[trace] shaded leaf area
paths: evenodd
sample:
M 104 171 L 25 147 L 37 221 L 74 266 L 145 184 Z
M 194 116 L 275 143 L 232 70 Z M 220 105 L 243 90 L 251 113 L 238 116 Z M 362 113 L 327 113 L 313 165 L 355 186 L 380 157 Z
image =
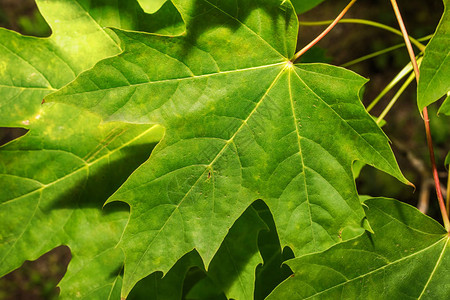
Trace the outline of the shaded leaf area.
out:
M 195 283 L 190 286 L 186 298 L 198 298 L 197 292 L 203 292 L 203 287 L 217 295 L 225 295 L 229 298 L 236 299 L 253 299 L 256 266 L 262 262 L 257 243 L 258 235 L 260 231 L 267 228 L 265 224 L 253 207 L 249 207 L 231 228 L 213 259 L 206 273 L 201 257 L 194 250 L 182 257 L 166 275 L 161 280 L 161 273 L 159 272 L 150 275 L 138 283 L 127 299 L 140 299 L 144 298 L 159 299 L 181 299 L 184 279 L 190 268 L 199 268 L 205 273 L 198 274 L 191 279 L 185 279 L 188 281 L 193 279 Z
M 168 129 L 164 138 L 150 157 L 108 201 L 126 201 L 133 209 L 121 244 L 126 256 L 123 296 L 127 295 L 136 282 L 155 271 L 167 272 L 178 259 L 195 248 L 208 266 L 234 221 L 257 199 L 263 199 L 272 211 L 282 246 L 289 246 L 296 256 L 323 250 L 340 241 L 363 233 L 362 222 L 364 213 L 358 198 L 351 169 L 352 161 L 358 160 L 378 168 L 407 183 L 399 170 L 385 136 L 365 110 L 359 99 L 359 92 L 365 80 L 350 71 L 322 64 L 303 64 L 294 66 L 287 60 L 294 54 L 298 25 L 295 13 L 290 3 L 270 0 L 226 2 L 192 1 L 173 1 L 182 13 L 187 27 L 187 35 L 172 38 L 115 30 L 126 50 L 121 55 L 98 63 L 95 68 L 80 75 L 76 81 L 46 99 L 80 106 L 100 114 L 105 120 L 160 124 Z
M 288 266 L 282 263 L 288 259 L 294 258 L 292 250 L 287 247 L 282 251 L 276 227 L 271 213 L 268 207 L 262 201 L 258 201 L 253 204 L 253 207 L 257 210 L 259 215 L 268 226 L 269 230 L 261 231 L 258 238 L 258 244 L 259 250 L 264 261 L 262 265 L 258 265 L 256 271 L 255 292 L 253 300 L 261 300 L 266 298 L 274 288 L 291 275 L 293 273 Z
M 117 279 L 123 264 L 123 255 L 121 250 L 116 247 L 129 216 L 128 207 L 123 204 L 108 206 L 101 210 L 104 202 L 148 156 L 163 134 L 163 129 L 158 126 L 111 123 L 102 125 L 98 117 L 69 106 L 58 104 L 45 107 L 30 125 L 28 134 L 0 148 L 0 274 L 3 275 L 17 268 L 26 260 L 32 260 L 60 245 L 69 245 L 73 258 L 66 275 L 61 284 L 63 298 L 88 297 L 98 297 L 105 299 L 118 284 Z
M 292 258 L 293 254 L 287 249 L 282 253 L 278 236 L 272 216 L 267 206 L 261 201 L 257 201 L 236 221 L 211 263 L 205 277 L 191 287 L 185 297 L 185 299 L 264 299 L 275 287 L 292 274 L 289 268 L 282 263 L 288 258 Z M 252 212 L 257 211 L 257 215 Z
M 202 268 L 202 261 L 198 254 L 194 250 L 181 258 L 162 278 L 161 272 L 156 272 L 150 275 L 138 282 L 126 299 L 132 300 L 149 299 L 154 299 L 177 300 L 182 299 L 184 281 L 187 275 L 192 268 Z
M 325 0 L 291 0 L 292 3 L 295 9 L 297 14 L 300 14 L 305 12 L 315 7 L 324 1 Z
M 127 299 L 192 299 L 263 299 L 280 283 L 292 273 L 287 266 L 281 266 L 286 259 L 282 254 L 279 241 L 271 214 L 267 206 L 261 201 L 257 201 L 245 211 L 231 228 L 213 259 L 207 272 L 199 255 L 196 251 L 190 252 L 181 258 L 163 278 L 161 272 L 154 273 L 138 282 L 131 292 Z
M 287 266 L 282 266 L 285 259 L 281 252 L 280 244 L 271 214 L 267 206 L 261 201 L 257 201 L 238 219 L 231 229 L 211 263 L 205 277 L 197 281 L 188 291 L 185 297 L 187 299 L 264 299 L 272 290 L 292 273 Z
M 294 259 L 287 262 L 294 272 L 294 276 L 283 283 L 272 293 L 268 299 L 426 299 L 448 299 L 450 295 L 450 276 L 448 272 L 450 265 L 450 256 L 448 250 L 448 234 L 440 224 L 423 214 L 415 208 L 395 200 L 378 198 L 365 201 L 367 217 L 373 228 L 375 234 L 367 233 L 360 237 L 335 246 L 324 252 Z
M 132 30 L 140 30 L 165 33 L 183 32 L 184 25 L 179 14 L 170 2 L 163 6 L 157 14 L 153 15 L 145 14 L 136 1 L 79 0 L 51 1 L 36 0 L 40 11 L 52 29 L 52 35 L 48 38 L 27 37 L 0 27 L 0 91 L 2 98 L 0 105 L 0 125 L 5 127 L 20 126 L 27 127 L 33 117 L 37 114 L 44 96 L 60 88 L 72 80 L 81 72 L 91 67 L 101 59 L 120 53 L 119 41 L 114 33 L 104 27 L 109 26 Z
M 224 300 L 228 299 L 220 290 L 215 284 L 209 277 L 205 277 L 200 281 L 191 289 L 190 289 L 185 298 L 187 300 Z
M 449 50 L 450 44 L 450 16 L 449 7 L 450 5 L 448 0 L 443 0 L 444 4 L 444 13 L 435 33 L 425 50 L 423 61 L 420 67 L 420 78 L 418 86 L 418 105 L 421 112 L 425 107 L 436 101 L 443 96 L 450 92 L 450 54 Z M 450 107 L 450 102 L 447 97 L 442 106 Z M 448 107 L 443 109 L 448 111 Z
M 208 268 L 207 277 L 226 295 L 228 299 L 253 299 L 255 283 L 255 270 L 257 265 L 262 263 L 263 261 L 258 249 L 258 233 L 262 230 L 267 228 L 267 226 L 251 206 L 236 222 L 230 230 L 210 264 Z

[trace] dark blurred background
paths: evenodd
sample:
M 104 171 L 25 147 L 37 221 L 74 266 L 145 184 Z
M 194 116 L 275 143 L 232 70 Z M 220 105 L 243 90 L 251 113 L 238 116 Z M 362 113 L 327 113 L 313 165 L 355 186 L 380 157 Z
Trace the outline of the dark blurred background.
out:
M 414 82 L 407 89 L 385 119 L 387 123 L 382 127 L 392 141 L 392 146 L 401 168 L 408 179 L 415 184 L 416 190 L 402 184 L 392 177 L 369 167 L 365 167 L 357 181 L 357 188 L 361 194 L 392 197 L 417 206 L 420 202 L 426 209 L 427 214 L 440 221 L 440 215 L 434 190 L 423 122 L 418 112 Z M 25 299 L 55 299 L 58 294 L 57 283 L 62 277 L 70 260 L 70 250 L 66 247 L 59 247 L 33 262 L 27 262 L 19 269 L 0 279 L 0 300 Z M 354 24 L 338 24 L 329 35 L 325 38 L 305 56 L 305 61 L 320 61 L 340 65 L 367 54 L 401 43 L 403 38 L 377 28 Z M 363 101 L 366 107 L 410 60 L 404 47 L 387 54 L 348 67 L 370 80 L 365 89 Z M 40 14 L 33 0 L 0 0 L 0 26 L 28 35 L 46 37 L 51 34 L 50 28 Z M 411 36 L 419 38 L 433 33 L 443 11 L 442 0 L 398 0 L 406 25 Z M 435 115 L 442 100 L 429 108 L 437 162 L 442 184 L 447 182 L 447 172 L 443 166 L 444 158 L 450 147 L 450 117 Z M 359 0 L 345 18 L 358 18 L 376 21 L 397 28 L 397 23 L 388 0 Z M 300 16 L 300 21 L 316 21 L 333 19 L 349 1 L 345 0 L 328 0 L 312 10 Z M 313 39 L 323 30 L 325 26 L 300 26 L 298 49 Z M 5 143 L 25 133 L 23 128 L 0 128 L 0 145 Z M 384 97 L 370 113 L 377 117 L 395 94 L 395 89 Z
M 360 194 L 391 197 L 408 203 L 415 206 L 421 205 L 426 209 L 426 213 L 437 220 L 441 220 L 432 178 L 424 126 L 416 104 L 416 85 L 414 81 L 405 91 L 385 118 L 386 124 L 382 127 L 392 142 L 392 147 L 405 176 L 416 186 L 416 190 L 400 183 L 392 177 L 370 167 L 365 167 L 357 181 L 357 187 Z M 313 54 L 334 65 L 341 65 L 352 60 L 403 42 L 403 38 L 380 29 L 358 24 L 338 24 L 318 45 Z M 369 60 L 347 67 L 370 80 L 365 88 L 363 103 L 367 107 L 372 101 L 410 60 L 405 48 L 401 48 Z M 397 0 L 409 33 L 412 37 L 420 38 L 433 33 L 443 12 L 443 4 L 441 0 Z M 443 99 L 429 107 L 432 133 L 439 173 L 443 184 L 447 182 L 448 173 L 444 166 L 444 159 L 450 148 L 450 118 L 443 115 L 437 116 L 437 111 Z M 358 18 L 376 21 L 398 29 L 398 25 L 389 0 L 363 0 L 356 2 L 344 18 Z M 312 21 L 333 19 L 348 2 L 343 0 L 337 1 L 326 1 L 312 10 L 300 16 L 300 21 Z M 298 48 L 302 47 L 320 33 L 325 27 L 300 26 Z M 402 81 L 378 103 L 370 113 L 377 118 L 387 105 L 403 82 Z M 420 52 L 415 47 L 416 55 Z

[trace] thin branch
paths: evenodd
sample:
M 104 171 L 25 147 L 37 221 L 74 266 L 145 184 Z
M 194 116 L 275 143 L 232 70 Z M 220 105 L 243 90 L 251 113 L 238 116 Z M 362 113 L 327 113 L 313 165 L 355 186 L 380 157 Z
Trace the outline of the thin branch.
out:
M 416 74 L 412 73 L 411 74 L 409 77 L 403 84 L 397 92 L 383 111 L 378 118 L 376 122 L 378 125 L 382 121 L 390 110 L 406 89 L 414 79 Z
M 383 90 L 368 106 L 366 110 L 370 112 L 377 103 L 395 86 L 412 71 L 412 64 L 410 63 L 404 67 L 396 76 Z
M 401 43 L 388 48 L 383 49 L 363 56 L 359 58 L 352 60 L 341 65 L 343 67 L 348 67 L 353 65 L 373 58 L 393 51 L 406 46 L 404 43 Z M 423 38 L 418 39 L 418 41 L 425 41 L 429 40 L 432 36 L 433 35 L 430 35 Z
M 374 27 L 385 30 L 397 35 L 402 36 L 402 32 L 394 28 L 384 24 L 377 22 L 363 19 L 345 18 L 347 19 L 342 19 L 338 22 L 340 23 L 361 24 Z M 332 24 L 333 20 L 326 20 L 324 21 L 317 21 L 311 22 L 305 21 L 299 22 L 300 25 L 307 26 L 316 26 Z M 424 51 L 426 46 L 421 43 L 420 42 L 420 41 L 412 37 L 408 37 L 414 45 L 422 52 Z
M 437 170 L 433 146 L 428 113 L 427 106 L 423 110 L 423 114 L 427 140 L 430 156 L 433 176 L 435 184 L 436 192 L 444 224 L 446 230 L 450 232 L 450 223 L 447 211 L 441 190 L 439 178 Z M 417 82 L 418 82 L 420 75 L 419 69 L 411 43 L 399 9 L 396 0 L 391 0 L 392 5 L 406 44 L 416 77 Z
M 386 48 L 382 50 L 374 52 L 356 59 L 352 60 L 341 65 L 342 67 L 346 67 L 345 68 L 356 64 L 370 59 L 396 50 L 405 46 L 404 44 L 399 44 L 388 48 Z
M 294 62 L 302 55 L 306 52 L 316 44 L 325 36 L 329 33 L 342 18 L 353 5 L 357 0 L 351 0 L 350 2 L 341 12 L 329 26 L 318 36 L 311 42 L 298 52 L 294 55 L 291 61 Z
M 415 56 L 414 51 L 411 44 L 410 39 L 403 21 L 402 16 L 398 7 L 396 0 L 391 0 L 392 5 L 399 24 L 402 33 L 404 38 L 405 42 L 410 58 L 414 71 L 416 75 L 416 81 L 418 82 L 420 75 L 420 74 L 417 62 Z

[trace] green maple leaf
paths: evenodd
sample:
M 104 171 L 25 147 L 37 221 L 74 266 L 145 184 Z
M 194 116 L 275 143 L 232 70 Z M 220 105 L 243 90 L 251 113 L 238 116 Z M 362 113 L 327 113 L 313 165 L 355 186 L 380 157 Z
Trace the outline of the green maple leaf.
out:
M 69 206 L 74 211 L 65 225 L 59 219 L 63 214 L 52 213 L 44 215 L 48 223 L 53 222 L 57 225 L 63 225 L 68 234 L 64 238 L 63 234 L 53 234 L 54 244 L 38 250 L 42 253 L 57 244 L 64 244 L 70 247 L 72 258 L 64 276 L 58 285 L 60 289 L 59 299 L 120 299 L 120 292 L 122 284 L 122 276 L 124 256 L 120 248 L 116 247 L 128 219 L 129 213 L 126 207 L 122 208 L 114 207 L 101 210 L 97 207 L 88 207 L 84 204 L 76 206 L 81 201 L 77 199 L 71 199 L 78 202 Z M 29 232 L 24 231 L 25 235 L 35 234 L 41 244 L 47 240 L 48 229 L 43 223 L 37 229 Z M 29 243 L 30 239 L 24 239 L 19 242 L 24 244 Z M 10 209 L 10 213 L 15 213 L 19 211 Z M 30 223 L 36 224 L 35 220 L 29 219 Z M 94 200 L 100 199 L 91 199 L 93 203 L 100 204 Z M 28 221 L 25 217 L 21 220 Z M 79 188 L 84 188 L 81 184 Z M 56 203 L 56 199 L 51 199 Z M 34 246 L 38 243 L 34 241 Z M 38 231 L 42 232 L 36 235 Z
M 119 41 L 114 33 L 104 27 L 109 26 L 133 30 L 146 30 L 154 32 L 167 33 L 181 32 L 184 28 L 184 24 L 173 6 L 164 8 L 157 14 L 152 16 L 144 13 L 136 1 L 124 1 L 115 3 L 105 0 L 88 1 L 84 0 L 50 1 L 36 0 L 38 7 L 52 29 L 52 35 L 48 38 L 27 37 L 6 29 L 0 28 L 0 91 L 2 98 L 0 105 L 0 126 L 7 126 L 26 127 L 35 116 L 39 113 L 40 105 L 44 96 L 60 88 L 74 79 L 81 72 L 91 67 L 101 59 L 120 53 Z
M 441 20 L 433 37 L 425 49 L 425 54 L 420 69 L 420 78 L 418 86 L 418 105 L 421 112 L 425 107 L 436 101 L 443 96 L 450 92 L 450 54 L 449 50 L 450 44 L 450 16 L 448 0 L 444 0 L 444 12 Z M 450 106 L 450 100 L 447 98 L 443 104 L 442 107 L 446 106 L 445 111 L 448 111 L 448 107 Z
M 360 237 L 335 246 L 325 252 L 297 258 L 287 262 L 294 272 L 293 276 L 276 288 L 268 299 L 406 299 L 448 299 L 450 295 L 450 288 L 448 270 L 450 266 L 449 243 L 449 235 L 442 226 L 413 207 L 395 200 L 385 199 L 372 199 L 365 202 L 367 204 L 366 213 L 375 233 L 367 233 Z
M 262 262 L 261 256 L 257 245 L 258 233 L 267 227 L 253 207 L 249 207 L 237 221 L 233 225 L 213 259 L 209 267 L 205 278 L 193 286 L 194 293 L 207 285 L 216 294 L 220 294 L 224 293 L 228 298 L 235 299 L 253 299 L 255 278 L 255 267 Z M 197 252 L 192 251 L 179 260 L 161 280 L 161 272 L 153 273 L 138 283 L 133 289 L 127 299 L 141 299 L 145 298 L 158 299 L 181 299 L 183 283 L 185 276 L 191 268 L 196 267 L 204 271 L 204 267 L 201 259 Z M 192 295 L 191 291 L 188 295 Z
M 157 126 L 111 123 L 100 125 L 100 118 L 75 108 L 59 104 L 48 106 L 30 125 L 30 131 L 27 135 L 0 148 L 0 277 L 19 267 L 26 259 L 32 260 L 60 245 L 68 245 L 72 252 L 72 259 L 66 276 L 61 284 L 63 298 L 71 299 L 89 295 L 105 299 L 116 286 L 121 287 L 117 281 L 123 265 L 123 255 L 120 249 L 116 247 L 129 216 L 127 208 L 108 207 L 105 212 L 100 209 L 103 203 L 120 185 L 136 167 L 144 161 L 153 147 L 162 135 L 162 128 Z
M 186 299 L 223 299 L 226 295 L 226 299 L 264 299 L 279 284 L 292 274 L 288 267 L 282 265 L 285 259 L 282 253 L 274 222 L 270 211 L 264 203 L 258 201 L 251 206 L 234 224 L 208 268 L 207 276 L 195 284 L 186 295 Z M 253 213 L 256 209 L 257 214 Z
M 108 121 L 161 124 L 167 129 L 166 135 L 151 156 L 107 202 L 126 201 L 131 207 L 131 216 L 121 243 L 126 259 L 122 296 L 126 296 L 137 281 L 155 271 L 167 272 L 178 259 L 195 248 L 208 266 L 231 226 L 252 202 L 262 198 L 272 211 L 282 245 L 291 247 L 296 256 L 323 250 L 342 240 L 362 234 L 364 213 L 356 191 L 351 168 L 353 161 L 359 160 L 391 174 L 403 182 L 407 182 L 399 170 L 385 136 L 365 110 L 358 96 L 365 79 L 347 70 L 323 64 L 306 64 L 292 65 L 289 61 L 295 50 L 298 25 L 296 16 L 290 2 L 270 0 L 253 2 L 193 1 L 172 1 L 182 13 L 188 32 L 179 38 L 115 30 L 126 50 L 121 55 L 99 62 L 95 68 L 80 75 L 76 81 L 49 97 L 46 101 L 59 101 L 81 106 L 99 114 Z
M 258 233 L 267 227 L 252 207 L 249 207 L 244 213 L 235 223 L 229 232 L 210 264 L 208 268 L 207 278 L 212 281 L 214 285 L 219 291 L 224 293 L 228 299 L 253 299 L 255 284 L 255 270 L 257 265 L 263 262 L 257 245 Z
M 206 277 L 196 283 L 186 295 L 186 299 L 223 299 L 226 295 L 226 299 L 264 299 L 272 290 L 292 273 L 287 266 L 282 266 L 284 260 L 274 222 L 271 213 L 265 204 L 258 201 L 245 211 L 233 225 L 209 266 Z M 168 274 L 172 272 L 171 268 Z

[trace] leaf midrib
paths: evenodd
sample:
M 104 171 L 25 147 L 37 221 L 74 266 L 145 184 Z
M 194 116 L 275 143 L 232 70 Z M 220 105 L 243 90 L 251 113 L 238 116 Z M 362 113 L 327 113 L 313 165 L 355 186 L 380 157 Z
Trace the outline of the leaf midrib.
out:
M 301 143 L 301 137 L 298 126 L 298 122 L 297 117 L 295 112 L 295 108 L 293 100 L 291 81 L 291 76 L 293 71 L 291 68 L 289 71 L 289 95 L 291 108 L 294 121 L 295 131 L 296 129 L 297 140 L 298 146 L 301 162 L 303 177 L 306 199 L 308 209 L 308 213 L 310 221 L 311 234 L 312 236 L 314 249 L 317 249 L 317 244 L 314 232 L 313 225 L 311 205 L 309 198 L 309 194 L 306 179 L 305 165 L 303 155 Z
M 418 300 L 421 299 L 425 292 L 439 265 L 442 260 L 442 258 L 447 247 L 448 241 L 449 243 L 449 238 L 447 238 L 446 242 L 440 255 L 432 272 L 429 278 L 422 291 L 422 292 L 418 298 Z
M 93 93 L 118 89 L 123 88 L 127 88 L 146 85 L 162 83 L 174 82 L 187 80 L 191 80 L 203 78 L 208 78 L 214 76 L 243 72 L 262 69 L 278 66 L 287 64 L 284 62 L 279 62 L 272 64 L 264 65 L 253 67 L 224 71 L 217 72 L 199 75 L 194 75 L 194 76 L 174 78 L 158 80 L 151 81 L 120 86 L 108 88 L 97 88 L 96 90 L 79 92 L 73 93 L 69 93 L 70 96 L 75 95 L 80 95 L 84 94 Z
M 139 265 L 142 260 L 146 255 L 161 232 L 162 232 L 169 221 L 174 215 L 186 198 L 191 192 L 206 172 L 217 160 L 229 145 L 234 142 L 234 139 L 240 131 L 247 123 L 247 122 L 255 112 L 273 87 L 284 72 L 286 71 L 287 64 L 278 74 L 273 81 L 261 98 L 257 103 L 254 108 L 233 135 L 225 144 L 222 148 L 214 158 L 209 165 L 206 166 L 204 171 L 200 175 L 191 187 L 185 194 L 178 204 L 174 208 L 167 219 L 148 245 L 138 261 L 135 265 L 136 266 L 128 277 L 133 277 L 137 270 Z
M 71 154 L 79 159 L 84 162 L 84 166 L 81 167 L 50 183 L 46 184 L 42 184 L 42 187 L 22 195 L 16 198 L 0 203 L 0 206 L 5 204 L 19 200 L 21 198 L 40 191 L 52 186 L 86 169 L 88 169 L 93 165 L 104 159 L 109 157 L 113 154 L 134 142 L 148 133 L 152 130 L 159 125 L 154 125 L 145 131 L 127 142 L 120 145 L 120 146 L 91 162 L 87 162 L 73 153 L 65 151 L 67 153 Z M 37 151 L 41 151 L 45 149 L 34 150 Z M 8 150 L 1 150 L 4 151 L 10 151 Z M 21 151 L 19 150 L 12 150 L 15 151 Z M 25 179 L 33 180 L 29 178 Z M 56 149 L 55 149 L 57 151 L 61 151 Z

